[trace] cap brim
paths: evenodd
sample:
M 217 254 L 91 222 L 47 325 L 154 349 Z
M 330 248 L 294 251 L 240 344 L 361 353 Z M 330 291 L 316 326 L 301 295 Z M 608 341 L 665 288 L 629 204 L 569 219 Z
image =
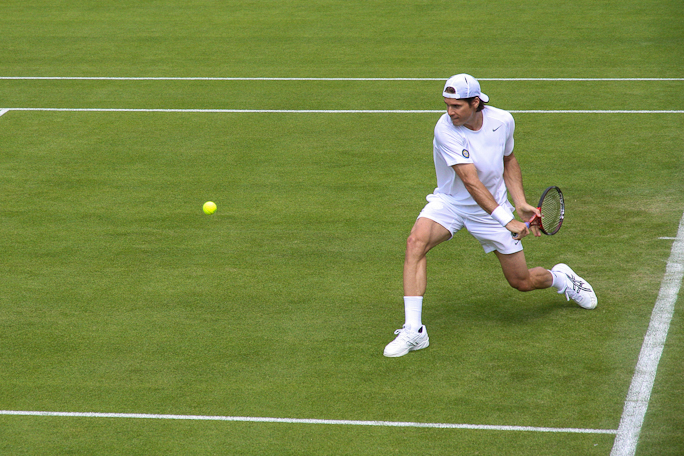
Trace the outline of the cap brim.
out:
M 443 97 L 447 98 L 458 99 L 462 99 L 457 94 L 453 94 L 445 92 L 443 92 Z M 489 97 L 485 94 L 483 93 L 478 94 L 480 95 L 475 95 L 482 101 L 486 103 L 489 101 Z

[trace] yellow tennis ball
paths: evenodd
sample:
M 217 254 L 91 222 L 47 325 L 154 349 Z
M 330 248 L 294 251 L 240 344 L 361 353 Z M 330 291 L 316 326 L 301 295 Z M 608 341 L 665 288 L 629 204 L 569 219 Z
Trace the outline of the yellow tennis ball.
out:
M 203 205 L 203 210 L 205 214 L 209 215 L 214 213 L 217 209 L 217 205 L 214 202 L 208 201 Z

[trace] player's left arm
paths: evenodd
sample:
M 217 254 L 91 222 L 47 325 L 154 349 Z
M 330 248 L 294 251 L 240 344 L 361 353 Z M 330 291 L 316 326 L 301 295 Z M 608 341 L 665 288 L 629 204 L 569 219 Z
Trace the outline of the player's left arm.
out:
M 535 214 L 539 216 L 539 210 L 535 207 L 527 203 L 525 196 L 521 168 L 513 152 L 503 158 L 504 166 L 504 171 L 503 176 L 505 184 L 509 194 L 512 198 L 517 211 L 523 221 L 529 221 Z M 542 236 L 537 227 L 533 226 L 532 231 L 535 236 Z

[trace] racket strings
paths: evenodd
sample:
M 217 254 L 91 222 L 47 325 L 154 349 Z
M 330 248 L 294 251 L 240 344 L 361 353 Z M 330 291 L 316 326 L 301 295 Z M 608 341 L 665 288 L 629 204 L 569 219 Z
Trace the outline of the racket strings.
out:
M 549 192 L 543 200 L 540 211 L 541 213 L 541 225 L 544 231 L 548 233 L 555 233 L 559 229 L 563 219 L 563 214 L 561 201 L 559 193 Z

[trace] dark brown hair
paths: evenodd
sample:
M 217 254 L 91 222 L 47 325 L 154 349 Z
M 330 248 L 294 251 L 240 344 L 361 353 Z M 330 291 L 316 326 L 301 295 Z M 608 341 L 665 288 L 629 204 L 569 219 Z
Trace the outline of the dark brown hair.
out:
M 463 98 L 461 99 L 465 101 L 470 105 L 472 105 L 473 100 L 477 98 L 479 99 L 479 103 L 476 112 L 479 112 L 483 110 L 486 102 L 482 101 L 482 99 L 478 97 L 470 97 L 468 98 Z M 456 94 L 456 90 L 452 87 L 446 87 L 445 92 L 452 94 Z
M 471 105 L 474 99 L 477 98 L 478 98 L 479 102 L 478 106 L 477 107 L 476 112 L 479 112 L 483 110 L 485 106 L 486 103 L 479 98 L 479 97 L 471 97 L 469 98 L 464 98 L 463 100 L 467 102 L 470 106 Z

